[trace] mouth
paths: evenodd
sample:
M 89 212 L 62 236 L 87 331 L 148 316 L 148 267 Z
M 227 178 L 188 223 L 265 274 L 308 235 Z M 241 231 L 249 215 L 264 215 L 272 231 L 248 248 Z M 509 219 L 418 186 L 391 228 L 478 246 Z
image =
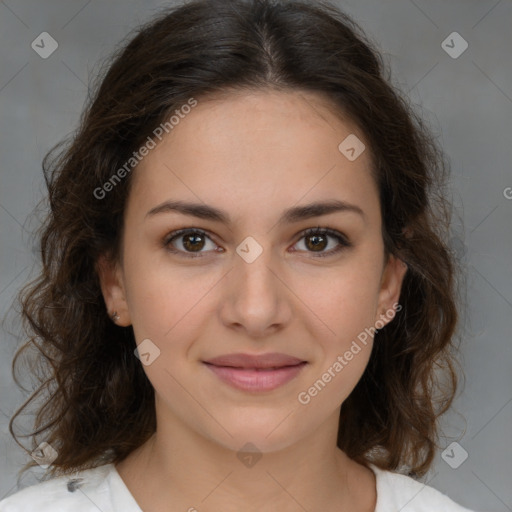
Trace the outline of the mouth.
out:
M 203 362 L 207 368 L 215 374 L 220 380 L 229 385 L 240 390 L 258 392 L 270 391 L 284 385 L 296 377 L 309 362 L 284 354 L 273 353 L 256 356 L 245 354 L 234 354 L 217 357 Z

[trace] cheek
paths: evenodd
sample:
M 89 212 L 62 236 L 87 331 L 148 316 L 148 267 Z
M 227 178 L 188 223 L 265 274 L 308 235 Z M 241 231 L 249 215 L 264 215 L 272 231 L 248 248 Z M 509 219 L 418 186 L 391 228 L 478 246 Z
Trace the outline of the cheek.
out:
M 181 339 L 186 339 L 186 336 L 180 336 L 195 326 L 199 325 L 200 316 L 206 314 L 203 310 L 209 293 L 219 280 L 219 276 L 212 273 L 203 273 L 200 277 L 195 273 L 187 273 L 186 269 L 169 263 L 165 259 L 165 255 L 156 259 L 141 251 L 127 256 L 125 260 L 126 290 L 126 297 L 135 337 L 138 342 L 148 337 L 163 348 L 171 339 L 174 345 Z
M 352 258 L 342 265 L 328 272 L 324 270 L 308 274 L 302 273 L 296 277 L 293 287 L 294 291 L 305 305 L 304 312 L 320 327 L 322 336 L 317 335 L 327 347 L 342 348 L 364 330 L 374 325 L 380 285 L 381 269 L 377 260 L 374 256 L 361 255 Z
M 130 268 L 130 265 L 126 265 L 127 274 L 131 277 L 127 280 L 126 287 L 126 298 L 132 324 L 137 342 L 140 342 L 143 338 L 157 339 L 161 337 L 161 332 L 167 324 L 169 329 L 171 327 L 170 323 L 173 319 L 167 315 L 172 309 L 172 301 L 173 293 L 162 279 L 158 279 L 155 273 L 151 271 L 141 269 L 141 265 Z
M 300 405 L 306 406 L 310 414 L 321 417 L 342 404 L 358 383 L 368 363 L 372 351 L 375 328 L 375 317 L 378 285 L 380 274 L 379 269 L 369 272 L 367 267 L 361 268 L 354 266 L 350 272 L 340 272 L 321 282 L 324 286 L 315 287 L 315 292 L 309 293 L 307 303 L 311 310 L 307 312 L 307 317 L 311 319 L 308 327 L 318 349 L 316 356 L 318 363 L 312 372 L 297 398 Z M 300 293 L 306 293 L 306 288 Z
M 303 413 L 311 417 L 321 418 L 340 407 L 351 393 L 359 381 L 367 365 L 371 352 L 371 343 L 363 344 L 356 342 L 348 351 L 338 352 L 333 357 L 328 359 L 320 372 L 307 382 L 297 395 L 296 399 Z

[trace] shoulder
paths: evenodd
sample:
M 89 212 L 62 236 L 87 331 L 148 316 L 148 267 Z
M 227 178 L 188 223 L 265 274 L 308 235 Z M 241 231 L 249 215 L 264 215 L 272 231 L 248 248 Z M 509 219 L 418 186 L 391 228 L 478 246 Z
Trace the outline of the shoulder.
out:
M 474 512 L 457 504 L 447 496 L 434 488 L 417 481 L 410 477 L 394 472 L 382 470 L 371 464 L 371 469 L 375 472 L 377 483 L 377 506 L 375 512 L 387 512 L 391 510 L 399 510 L 403 512 Z
M 62 512 L 66 511 L 81 512 L 96 512 L 100 509 L 104 512 L 111 512 L 112 508 L 108 484 L 108 478 L 112 469 L 112 464 L 102 466 L 77 472 L 71 475 L 56 477 L 25 488 L 0 501 L 0 512 Z

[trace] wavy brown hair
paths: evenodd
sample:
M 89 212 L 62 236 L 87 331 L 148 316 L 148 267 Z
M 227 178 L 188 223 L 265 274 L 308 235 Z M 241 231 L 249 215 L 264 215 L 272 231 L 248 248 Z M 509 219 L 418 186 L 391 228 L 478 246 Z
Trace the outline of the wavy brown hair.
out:
M 124 209 L 130 189 L 131 172 L 100 199 L 97 192 L 168 118 L 192 97 L 199 99 L 221 92 L 270 89 L 312 91 L 328 99 L 336 112 L 346 114 L 364 133 L 371 154 L 372 172 L 379 188 L 385 252 L 396 256 L 408 264 L 400 298 L 402 309 L 395 319 L 376 333 L 376 342 L 365 372 L 350 396 L 342 403 L 337 444 L 349 457 L 364 464 L 371 462 L 386 470 L 408 467 L 411 474 L 422 475 L 430 468 L 439 440 L 439 418 L 451 405 L 458 385 L 454 363 L 455 331 L 458 316 L 456 304 L 456 263 L 446 241 L 452 211 L 445 192 L 447 166 L 429 128 L 392 83 L 379 51 L 353 20 L 328 3 L 260 0 L 200 0 L 167 9 L 136 30 L 105 63 L 81 117 L 79 127 L 67 141 L 54 147 L 42 160 L 50 210 L 39 232 L 42 264 L 40 274 L 20 292 L 25 341 L 12 361 L 15 380 L 19 356 L 31 348 L 31 373 L 37 375 L 37 389 L 17 411 L 9 424 L 10 432 L 21 446 L 14 428 L 14 419 L 33 402 L 37 404 L 31 437 L 33 448 L 45 440 L 59 453 L 48 472 L 53 476 L 124 459 L 156 431 L 154 391 L 134 353 L 136 345 L 132 327 L 117 327 L 108 317 L 95 266 L 102 253 L 119 259 Z M 22 471 L 37 464 L 31 460 Z

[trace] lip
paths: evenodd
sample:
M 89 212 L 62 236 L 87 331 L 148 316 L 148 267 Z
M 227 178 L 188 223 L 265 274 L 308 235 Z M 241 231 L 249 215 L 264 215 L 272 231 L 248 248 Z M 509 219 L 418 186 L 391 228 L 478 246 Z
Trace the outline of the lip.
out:
M 219 356 L 209 359 L 204 362 L 218 366 L 241 368 L 255 368 L 259 369 L 278 368 L 288 366 L 297 365 L 305 360 L 282 353 L 269 353 L 257 355 L 254 355 L 242 353 L 234 353 Z
M 238 389 L 257 392 L 270 391 L 284 385 L 298 375 L 307 362 L 298 358 L 284 354 L 272 353 L 257 355 L 243 354 L 239 353 L 219 356 L 203 362 L 212 372 L 224 382 Z

